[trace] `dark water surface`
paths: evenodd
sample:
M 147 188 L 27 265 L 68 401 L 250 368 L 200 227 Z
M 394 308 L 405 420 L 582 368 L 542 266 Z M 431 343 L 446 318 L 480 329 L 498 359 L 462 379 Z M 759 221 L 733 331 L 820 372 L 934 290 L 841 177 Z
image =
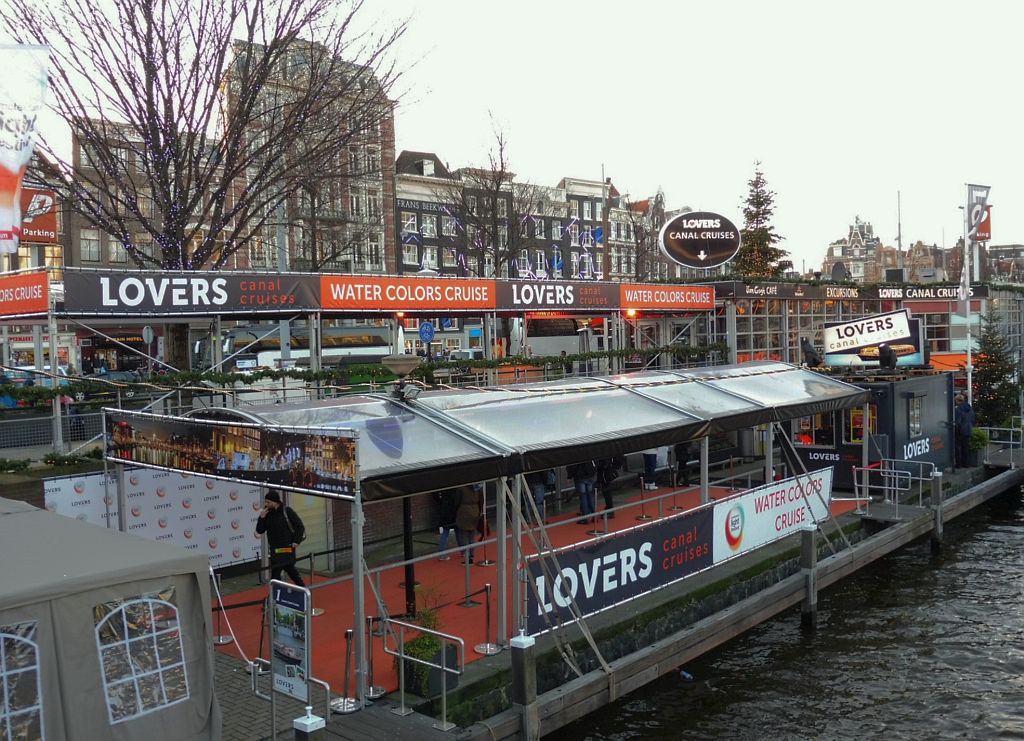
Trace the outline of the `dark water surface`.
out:
M 819 595 L 819 627 L 813 635 L 801 632 L 798 610 L 790 611 L 685 667 L 696 681 L 686 682 L 675 672 L 557 733 L 558 739 L 833 739 L 884 738 L 888 739 L 977 738 L 1024 739 L 1024 501 L 1014 490 L 947 525 L 943 553 L 932 557 L 927 541 L 916 542 Z

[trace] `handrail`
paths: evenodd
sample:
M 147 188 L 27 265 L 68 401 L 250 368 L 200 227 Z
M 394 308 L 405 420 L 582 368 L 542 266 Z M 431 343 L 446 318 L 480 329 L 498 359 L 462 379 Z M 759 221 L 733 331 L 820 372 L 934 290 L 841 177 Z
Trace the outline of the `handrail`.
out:
M 399 678 L 400 708 L 393 711 L 401 715 L 407 715 L 405 703 L 405 661 L 408 660 L 432 668 L 436 668 L 442 670 L 442 715 L 440 729 L 449 731 L 454 725 L 447 722 L 447 697 L 448 687 L 447 674 L 462 675 L 465 667 L 465 644 L 462 638 L 389 617 L 383 617 L 381 621 L 384 628 L 382 642 L 385 653 L 399 658 Z M 441 640 L 441 664 L 436 664 L 426 659 L 410 656 L 405 653 L 405 629 L 413 630 L 423 635 L 431 635 Z M 458 646 L 457 666 L 453 668 L 446 666 L 447 648 L 449 644 Z M 399 626 L 398 642 L 395 650 L 389 649 L 387 635 L 394 637 L 392 626 Z

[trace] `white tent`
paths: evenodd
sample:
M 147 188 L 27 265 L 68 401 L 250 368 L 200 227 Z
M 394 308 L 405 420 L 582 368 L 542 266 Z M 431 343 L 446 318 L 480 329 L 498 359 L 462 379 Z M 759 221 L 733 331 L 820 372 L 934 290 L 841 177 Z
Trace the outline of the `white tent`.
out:
M 214 739 L 220 737 L 221 717 L 214 693 L 209 584 L 206 557 L 174 546 L 104 529 L 10 500 L 0 499 L 0 550 L 5 565 L 0 574 L 0 738 L 40 738 L 46 741 L 113 739 Z

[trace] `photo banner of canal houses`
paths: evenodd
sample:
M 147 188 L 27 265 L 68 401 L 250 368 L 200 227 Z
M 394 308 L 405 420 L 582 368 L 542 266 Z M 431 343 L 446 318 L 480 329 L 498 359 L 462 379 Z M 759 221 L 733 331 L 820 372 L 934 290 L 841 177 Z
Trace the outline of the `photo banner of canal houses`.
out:
M 898 366 L 924 366 L 927 362 L 920 319 L 911 318 L 908 310 L 904 309 L 870 316 L 847 322 L 824 322 L 825 364 L 832 367 L 877 367 L 880 362 L 880 348 L 885 343 L 895 354 Z
M 113 462 L 179 471 L 195 475 L 234 481 L 246 481 L 270 488 L 346 498 L 355 496 L 356 440 L 347 430 L 314 431 L 297 428 L 276 428 L 247 423 L 210 421 L 107 409 L 105 422 L 107 434 L 106 457 Z
M 554 551 L 554 560 L 547 555 L 531 557 L 526 564 L 531 587 L 527 592 L 527 633 L 535 635 L 575 620 L 571 606 L 573 600 L 584 617 L 665 587 L 714 565 L 807 528 L 828 517 L 832 493 L 833 471 L 829 467 L 766 485 L 694 510 L 621 532 L 599 540 Z
M 311 647 L 310 594 L 308 590 L 272 579 L 269 586 L 272 609 L 271 614 L 271 670 L 273 677 L 273 690 L 304 702 L 309 702 L 309 686 Z

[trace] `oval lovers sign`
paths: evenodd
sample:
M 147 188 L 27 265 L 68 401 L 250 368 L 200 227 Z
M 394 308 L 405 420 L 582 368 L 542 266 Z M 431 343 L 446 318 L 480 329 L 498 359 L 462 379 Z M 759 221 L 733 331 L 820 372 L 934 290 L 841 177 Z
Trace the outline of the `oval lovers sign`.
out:
M 710 269 L 730 261 L 739 250 L 741 241 L 740 232 L 730 220 L 718 214 L 710 212 L 690 212 L 675 216 L 662 227 L 659 237 L 661 249 L 666 256 L 683 266 L 701 269 Z

